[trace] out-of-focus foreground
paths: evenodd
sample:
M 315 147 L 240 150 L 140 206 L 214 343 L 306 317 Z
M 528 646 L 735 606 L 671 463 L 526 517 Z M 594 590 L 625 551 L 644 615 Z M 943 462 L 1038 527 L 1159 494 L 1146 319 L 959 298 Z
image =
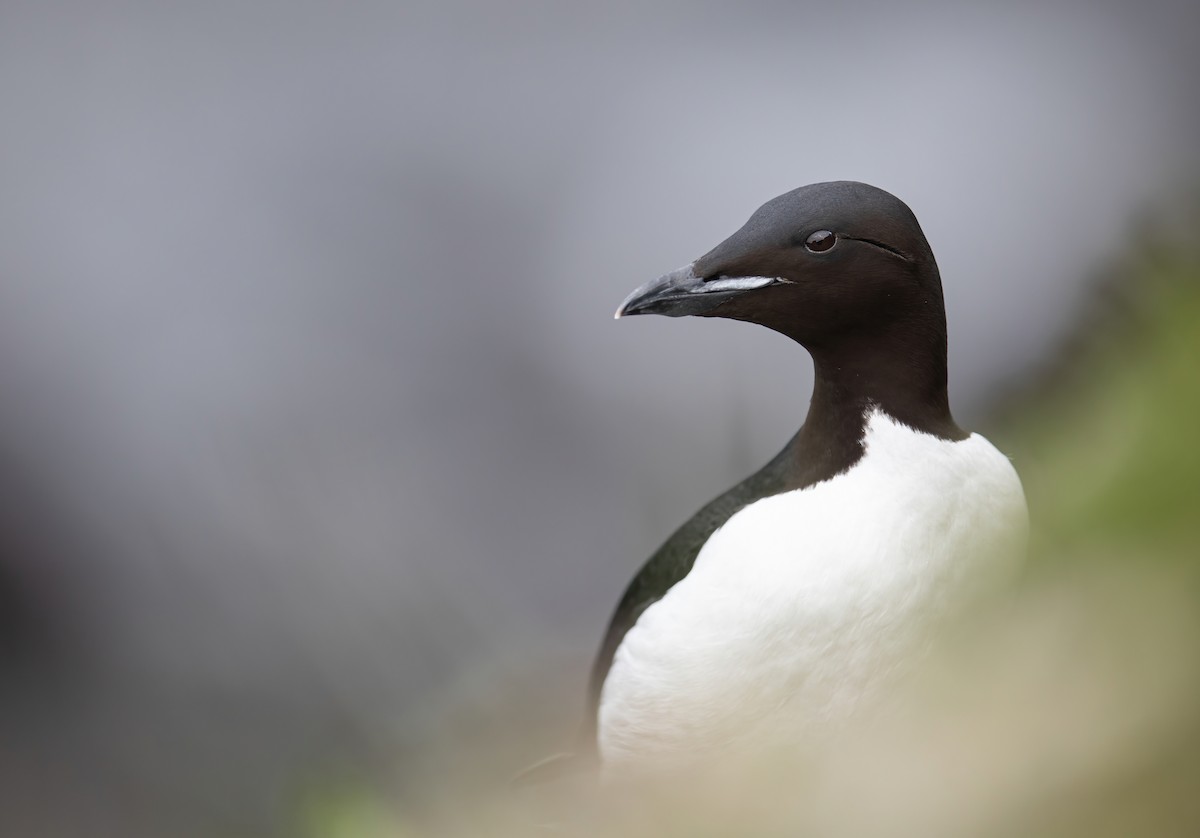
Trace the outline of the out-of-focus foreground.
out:
M 533 792 L 509 789 L 499 780 L 504 760 L 515 761 L 546 734 L 536 720 L 519 732 L 499 729 L 473 738 L 455 772 L 405 777 L 405 791 L 316 795 L 309 817 L 310 834 L 324 838 L 379 838 L 408 835 L 523 835 L 539 824 L 566 835 L 782 835 L 1060 836 L 1194 836 L 1200 828 L 1200 480 L 1200 447 L 1195 445 L 1195 417 L 1200 414 L 1200 226 L 1181 240 L 1153 236 L 1095 287 L 1094 305 L 1057 359 L 1033 385 L 1002 400 L 990 433 L 1013 455 L 1026 484 L 1034 526 L 1031 563 L 1014 596 L 971 618 L 936 654 L 899 699 L 903 709 L 859 724 L 809 752 L 699 766 L 687 776 L 597 790 L 587 784 L 559 784 Z M 478 774 L 463 765 L 490 766 Z

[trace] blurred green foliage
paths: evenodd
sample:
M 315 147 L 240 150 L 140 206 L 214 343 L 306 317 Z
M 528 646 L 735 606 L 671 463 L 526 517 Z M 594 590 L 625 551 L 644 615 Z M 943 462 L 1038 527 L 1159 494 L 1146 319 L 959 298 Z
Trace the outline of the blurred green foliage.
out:
M 1035 386 L 1005 409 L 998 442 L 1013 455 L 1026 486 L 1034 528 L 1033 570 L 1040 563 L 1099 556 L 1140 557 L 1146 561 L 1200 565 L 1200 247 L 1178 244 L 1150 246 L 1095 289 L 1095 300 L 1059 359 Z

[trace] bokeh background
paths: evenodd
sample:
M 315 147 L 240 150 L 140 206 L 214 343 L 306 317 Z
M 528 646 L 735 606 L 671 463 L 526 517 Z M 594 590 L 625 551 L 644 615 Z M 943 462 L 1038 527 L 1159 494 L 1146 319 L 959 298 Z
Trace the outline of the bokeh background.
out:
M 16 836 L 384 835 L 446 824 L 434 800 L 448 788 L 481 786 L 562 745 L 579 715 L 585 673 L 612 605 L 639 563 L 695 508 L 767 460 L 802 422 L 812 376 L 804 352 L 769 332 L 723 321 L 610 320 L 628 290 L 707 251 L 771 196 L 819 179 L 864 179 L 900 195 L 919 216 L 941 264 L 951 333 L 951 398 L 961 424 L 987 429 L 1014 457 L 1031 493 L 1037 538 L 1029 588 L 1039 614 L 1076 613 L 1080 650 L 1132 635 L 1128 656 L 1091 655 L 1078 684 L 1151 683 L 1167 734 L 1130 733 L 1136 754 L 1162 755 L 1146 741 L 1200 742 L 1194 717 L 1166 713 L 1196 697 L 1183 662 L 1193 659 L 1200 507 L 1194 446 L 1198 393 L 1196 198 L 1200 171 L 1199 14 L 1193 2 L 941 3 L 546 3 L 2 2 L 0 37 L 0 834 Z M 1178 825 L 1170 791 L 1200 776 L 1171 755 L 1138 788 Z M 1033 702 L 1077 655 L 1034 634 L 1028 647 L 1060 649 L 1022 695 Z M 1120 702 L 1098 709 L 1082 740 L 1129 714 Z M 1022 752 L 995 760 L 1072 766 Z M 1025 816 L 1019 795 L 995 810 Z

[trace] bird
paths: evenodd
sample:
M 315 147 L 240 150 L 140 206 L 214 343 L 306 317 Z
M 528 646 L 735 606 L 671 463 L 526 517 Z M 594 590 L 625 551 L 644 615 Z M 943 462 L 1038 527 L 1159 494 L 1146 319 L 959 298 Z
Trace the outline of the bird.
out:
M 764 203 L 737 232 L 694 261 L 632 291 L 618 307 L 616 318 L 650 314 L 723 318 L 763 325 L 801 345 L 811 356 L 814 382 L 810 406 L 800 429 L 767 465 L 704 506 L 672 534 L 633 577 L 613 613 L 592 668 L 584 723 L 573 758 L 610 772 L 678 767 L 732 748 L 778 746 L 835 730 L 895 683 L 895 677 L 921 656 L 940 625 L 1012 576 L 1025 554 L 1029 517 L 1020 479 L 1010 460 L 981 435 L 963 430 L 952 417 L 947 392 L 947 327 L 940 274 L 932 251 L 912 210 L 893 194 L 861 182 L 838 181 L 804 185 Z

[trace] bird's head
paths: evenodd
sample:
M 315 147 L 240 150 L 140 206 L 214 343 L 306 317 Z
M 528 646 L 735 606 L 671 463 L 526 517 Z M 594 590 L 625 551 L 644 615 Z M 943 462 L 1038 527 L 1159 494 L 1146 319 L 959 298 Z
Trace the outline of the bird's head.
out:
M 934 257 L 913 213 L 902 201 L 882 190 L 862 183 L 843 181 L 808 185 L 782 195 L 761 206 L 740 230 L 693 263 L 638 288 L 619 306 L 616 317 L 638 314 L 720 317 L 757 323 L 784 334 L 811 349 L 859 336 L 884 334 L 901 325 L 945 336 L 944 313 L 940 280 Z

